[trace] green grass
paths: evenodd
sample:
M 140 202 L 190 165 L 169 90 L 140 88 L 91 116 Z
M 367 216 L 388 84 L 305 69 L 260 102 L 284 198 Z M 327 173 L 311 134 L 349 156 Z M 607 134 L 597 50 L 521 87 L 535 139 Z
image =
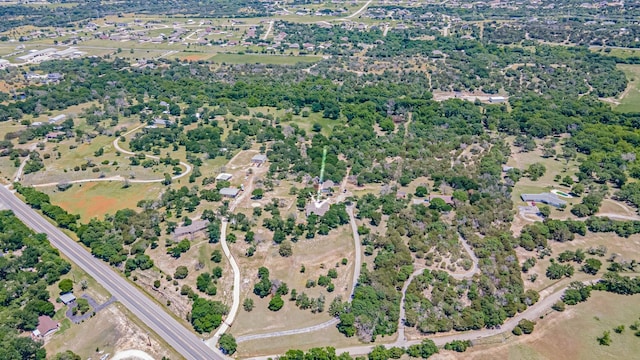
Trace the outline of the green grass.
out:
M 626 75 L 629 82 L 627 90 L 625 92 L 624 96 L 621 100 L 619 105 L 615 107 L 616 110 L 622 112 L 640 112 L 640 65 L 618 65 L 618 68 L 625 72 Z
M 305 62 L 310 63 L 319 61 L 322 57 L 318 56 L 286 56 L 274 55 L 252 54 L 218 54 L 208 59 L 217 63 L 240 64 L 250 64 L 257 63 L 283 65 L 290 65 Z

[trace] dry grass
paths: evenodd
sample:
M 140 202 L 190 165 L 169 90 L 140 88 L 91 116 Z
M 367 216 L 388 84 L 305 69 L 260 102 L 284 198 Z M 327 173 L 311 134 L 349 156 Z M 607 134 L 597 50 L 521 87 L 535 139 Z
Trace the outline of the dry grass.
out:
M 640 313 L 640 295 L 626 296 L 600 292 L 592 292 L 591 298 L 586 302 L 569 308 L 564 313 L 554 313 L 537 322 L 536 329 L 532 335 L 519 337 L 511 336 L 503 344 L 501 338 L 494 339 L 494 343 L 472 347 L 463 354 L 446 351 L 432 358 L 437 359 L 589 359 L 597 360 L 604 359 L 629 359 L 636 358 L 640 348 L 640 342 L 628 328 L 638 317 Z M 599 346 L 596 339 L 605 331 L 611 331 L 612 344 L 608 346 Z M 612 329 L 619 325 L 625 325 L 627 330 L 622 334 L 613 333 Z
M 140 325 L 138 320 L 120 304 L 113 304 L 98 313 L 97 315 L 78 325 L 71 325 L 65 324 L 61 330 L 53 335 L 52 339 L 46 343 L 45 347 L 50 355 L 67 350 L 71 350 L 84 358 L 100 358 L 100 354 L 96 350 L 98 349 L 105 354 L 130 349 L 139 349 L 151 354 L 156 358 L 167 356 L 176 359 L 180 357 L 167 345 L 153 334 L 147 335 L 148 331 L 145 327 Z M 149 346 L 149 339 L 152 345 Z
M 117 210 L 128 208 L 135 209 L 138 202 L 145 199 L 157 199 L 162 189 L 162 185 L 153 183 L 149 184 L 133 184 L 128 188 L 123 188 L 122 182 L 101 182 L 99 183 L 93 183 L 75 184 L 69 189 L 64 192 L 60 192 L 54 187 L 41 188 L 40 190 L 49 194 L 51 198 L 52 203 L 60 206 L 69 212 L 81 215 L 81 222 L 86 222 L 94 217 L 101 219 L 107 214 L 114 214 Z
M 611 233 L 589 233 L 585 236 L 581 236 L 577 235 L 573 241 L 562 243 L 548 241 L 552 251 L 552 257 L 556 257 L 565 250 L 575 251 L 577 249 L 582 249 L 586 251 L 589 247 L 596 247 L 600 245 L 606 246 L 608 251 L 606 256 L 598 259 L 603 262 L 600 274 L 604 273 L 606 268 L 609 264 L 606 260 L 613 254 L 618 254 L 622 258 L 629 261 L 633 259 L 640 260 L 640 235 L 634 235 L 628 238 L 623 238 Z M 550 263 L 550 256 L 542 260 L 537 260 L 536 264 L 528 273 L 522 275 L 527 279 L 532 274 L 538 274 L 537 280 L 533 284 L 529 280 L 525 280 L 525 287 L 540 291 L 560 281 L 568 281 L 593 279 L 594 277 L 586 274 L 579 270 L 581 265 L 572 263 L 576 269 L 574 276 L 570 279 L 558 280 L 550 280 L 545 275 L 546 270 Z M 516 252 L 521 263 L 529 257 L 536 257 L 536 253 L 527 251 L 519 247 Z
M 232 330 L 234 336 L 298 328 L 321 323 L 330 319 L 326 312 L 331 301 L 339 295 L 347 299 L 353 273 L 353 264 L 350 260 L 347 266 L 340 265 L 337 269 L 338 278 L 331 281 L 335 286 L 335 292 L 328 293 L 325 288 L 317 286 L 309 289 L 305 288 L 306 281 L 310 279 L 317 280 L 320 275 L 326 275 L 328 270 L 332 268 L 343 258 L 353 259 L 354 253 L 353 241 L 348 227 L 343 227 L 326 236 L 317 236 L 313 239 L 302 239 L 293 245 L 293 256 L 285 259 L 279 255 L 277 246 L 272 245 L 271 236 L 259 230 L 255 237 L 265 239 L 259 243 L 255 256 L 247 258 L 244 254 L 248 245 L 240 240 L 231 247 L 241 269 L 241 298 L 250 297 L 255 301 L 255 309 L 250 313 L 240 310 Z M 286 301 L 283 309 L 277 312 L 272 312 L 267 309 L 269 298 L 260 299 L 252 293 L 254 283 L 257 281 L 257 269 L 263 265 L 270 270 L 270 277 L 287 283 L 290 289 L 296 289 L 298 293 L 305 292 L 310 297 L 315 298 L 322 294 L 326 297 L 325 312 L 313 315 L 309 310 L 301 311 L 292 302 Z M 304 264 L 305 274 L 299 271 Z

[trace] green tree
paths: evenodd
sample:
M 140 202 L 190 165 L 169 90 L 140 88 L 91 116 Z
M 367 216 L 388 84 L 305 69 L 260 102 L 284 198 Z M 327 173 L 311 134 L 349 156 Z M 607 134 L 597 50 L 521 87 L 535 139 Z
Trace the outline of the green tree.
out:
M 422 198 L 429 194 L 427 193 L 429 192 L 426 186 L 421 186 L 417 186 L 417 187 L 415 191 L 415 196 L 418 197 Z
M 610 337 L 610 331 L 604 331 L 603 335 L 602 336 L 597 338 L 599 345 L 604 346 L 608 346 L 610 345 L 612 341 Z
M 254 307 L 254 303 L 253 299 L 246 297 L 243 303 L 243 307 L 245 311 L 250 312 L 252 311 Z
M 269 310 L 274 311 L 278 311 L 283 307 L 284 303 L 284 301 L 279 294 L 276 294 L 270 301 L 268 307 Z
M 586 259 L 585 263 L 581 268 L 585 273 L 593 275 L 597 274 L 603 263 L 599 260 L 594 258 L 588 258 L 590 259 Z
M 414 345 L 410 346 L 407 350 L 407 354 L 412 357 L 418 358 L 419 357 L 426 359 L 435 354 L 439 352 L 437 347 L 434 342 L 430 339 L 425 339 L 418 345 Z
M 259 188 L 257 188 L 253 190 L 252 194 L 252 198 L 255 199 L 262 199 L 262 198 L 264 194 L 264 190 Z
M 188 275 L 188 268 L 185 266 L 178 266 L 175 271 L 173 277 L 176 279 L 183 279 L 187 277 Z
M 73 289 L 73 281 L 70 279 L 62 279 L 58 284 L 58 286 L 60 290 L 60 294 L 68 293 L 72 291 Z
M 218 343 L 220 349 L 223 353 L 227 355 L 231 355 L 235 353 L 237 348 L 237 344 L 235 338 L 230 334 L 226 333 L 222 335 L 221 336 Z
M 68 350 L 63 353 L 57 353 L 54 358 L 54 360 L 81 360 L 82 358 L 78 355 L 74 353 L 70 350 Z
M 85 314 L 86 312 L 90 310 L 90 306 L 88 300 L 83 298 L 78 298 L 76 301 L 77 306 L 76 307 L 77 311 L 81 313 L 81 314 Z
M 528 167 L 527 172 L 528 176 L 530 177 L 532 181 L 536 181 L 545 174 L 546 170 L 546 168 L 543 164 L 539 163 L 533 163 Z

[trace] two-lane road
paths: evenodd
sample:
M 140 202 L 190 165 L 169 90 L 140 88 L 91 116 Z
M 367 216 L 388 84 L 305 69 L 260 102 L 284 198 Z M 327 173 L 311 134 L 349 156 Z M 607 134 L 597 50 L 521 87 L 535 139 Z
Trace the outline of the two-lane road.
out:
M 95 258 L 79 244 L 74 241 L 19 199 L 10 190 L 0 185 L 0 201 L 8 208 L 12 210 L 19 219 L 36 232 L 46 234 L 52 246 L 58 249 L 74 263 L 85 271 L 114 296 L 135 315 L 159 336 L 185 358 L 191 360 L 201 360 L 212 359 L 221 360 L 226 358 L 219 350 L 210 348 L 200 339 L 170 315 L 161 307 L 132 285 L 106 264 Z

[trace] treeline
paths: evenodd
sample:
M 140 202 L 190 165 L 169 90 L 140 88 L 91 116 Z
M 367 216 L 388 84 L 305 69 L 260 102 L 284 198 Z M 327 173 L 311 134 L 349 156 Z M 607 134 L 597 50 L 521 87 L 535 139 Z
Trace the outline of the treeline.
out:
M 14 183 L 14 187 L 18 193 L 24 197 L 27 204 L 34 208 L 42 211 L 47 216 L 56 222 L 61 227 L 74 231 L 78 230 L 78 226 L 77 222 L 80 218 L 80 215 L 70 214 L 59 206 L 51 204 L 49 196 L 46 194 L 38 191 L 31 187 L 27 187 L 23 186 L 18 183 Z
M 23 336 L 23 332 L 27 332 L 35 330 L 38 324 L 38 317 L 42 315 L 53 316 L 55 312 L 47 287 L 57 282 L 61 276 L 68 273 L 72 266 L 60 257 L 58 251 L 52 247 L 44 234 L 35 234 L 29 229 L 10 211 L 0 211 L 0 280 L 0 355 L 0 359 L 31 359 L 44 360 L 47 355 L 42 343 L 34 341 L 30 336 Z

